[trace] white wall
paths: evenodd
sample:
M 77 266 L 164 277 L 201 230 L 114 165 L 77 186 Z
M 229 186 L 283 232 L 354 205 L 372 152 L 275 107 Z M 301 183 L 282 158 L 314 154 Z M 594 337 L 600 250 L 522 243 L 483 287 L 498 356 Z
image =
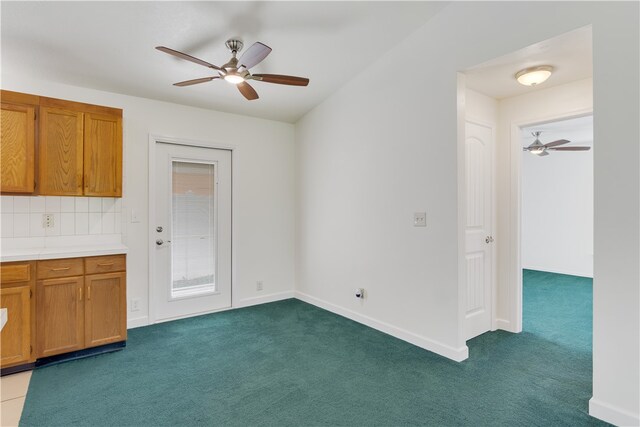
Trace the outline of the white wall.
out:
M 547 3 L 506 2 L 494 3 L 452 3 L 393 50 L 385 54 L 302 119 L 296 127 L 297 203 L 297 237 L 296 284 L 299 297 L 453 358 L 464 358 L 466 349 L 461 327 L 463 316 L 460 301 L 464 298 L 458 275 L 457 78 L 458 71 L 591 23 L 594 37 L 595 141 L 608 140 L 595 154 L 595 227 L 596 257 L 594 293 L 594 392 L 590 412 L 615 423 L 637 423 L 639 410 L 638 341 L 639 226 L 638 125 L 638 4 L 581 2 Z M 412 212 L 427 211 L 427 228 L 412 228 Z M 399 64 L 407 64 L 416 72 L 393 79 Z M 355 300 L 352 289 L 358 285 L 367 289 L 364 301 Z M 510 194 L 510 176 L 505 176 L 504 194 Z
M 473 120 L 482 122 L 493 126 L 497 126 L 498 105 L 498 101 L 495 99 L 467 87 L 465 91 L 465 115 L 467 120 Z
M 145 325 L 148 321 L 148 262 L 149 232 L 155 224 L 148 224 L 148 166 L 149 134 L 195 140 L 235 146 L 233 165 L 234 170 L 233 195 L 234 202 L 233 223 L 234 228 L 233 245 L 234 250 L 233 305 L 239 306 L 293 296 L 294 251 L 293 126 L 289 124 L 240 116 L 117 94 L 11 76 L 2 74 L 2 89 L 17 91 L 114 107 L 123 108 L 124 155 L 123 212 L 125 219 L 123 226 L 124 242 L 129 248 L 127 271 L 127 293 L 129 304 L 132 298 L 140 299 L 140 311 L 128 313 L 129 327 Z M 138 223 L 130 223 L 131 209 L 137 209 L 142 220 Z M 260 279 L 264 284 L 264 291 L 256 291 L 256 283 Z
M 547 156 L 540 157 L 523 151 L 521 174 L 522 214 L 521 226 L 522 268 L 588 277 L 593 277 L 593 150 L 582 152 L 566 152 L 556 151 Z M 560 134 L 553 136 L 548 132 L 542 139 L 543 143 L 562 138 Z M 580 141 L 578 145 L 592 145 L 592 141 Z M 530 131 L 535 127 L 523 131 L 524 136 L 528 136 Z

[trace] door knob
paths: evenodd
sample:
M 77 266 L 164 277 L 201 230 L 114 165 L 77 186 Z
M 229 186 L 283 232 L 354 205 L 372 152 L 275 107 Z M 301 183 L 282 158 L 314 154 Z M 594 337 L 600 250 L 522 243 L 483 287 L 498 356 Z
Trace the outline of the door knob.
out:
M 157 239 L 156 241 L 156 245 L 160 246 L 163 245 L 164 241 L 161 239 Z
M 485 240 L 486 243 L 488 244 L 494 241 L 493 237 L 491 236 L 487 236 Z
M 156 226 L 156 230 L 157 232 L 161 232 L 163 231 L 163 227 L 162 226 L 158 226 L 157 228 Z

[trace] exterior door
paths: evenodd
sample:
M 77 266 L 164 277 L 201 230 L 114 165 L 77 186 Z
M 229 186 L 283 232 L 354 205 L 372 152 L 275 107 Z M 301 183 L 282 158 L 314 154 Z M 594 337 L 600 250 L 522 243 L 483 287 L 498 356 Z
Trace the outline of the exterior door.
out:
M 156 222 L 151 233 L 155 249 L 155 277 L 152 290 L 154 321 L 160 321 L 206 313 L 231 306 L 231 151 L 156 142 L 156 181 L 155 206 Z
M 492 161 L 493 132 L 492 128 L 467 121 L 465 126 L 466 208 L 465 246 L 466 268 L 466 308 L 465 331 L 466 339 L 472 338 L 492 329 L 493 292 L 492 249 L 493 245 L 492 228 Z

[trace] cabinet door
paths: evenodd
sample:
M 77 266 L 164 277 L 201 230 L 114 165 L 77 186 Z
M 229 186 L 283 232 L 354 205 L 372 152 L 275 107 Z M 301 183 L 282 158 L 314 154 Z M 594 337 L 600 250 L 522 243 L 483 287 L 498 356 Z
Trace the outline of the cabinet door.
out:
M 39 146 L 39 179 L 38 184 L 39 194 L 46 195 L 82 195 L 83 183 L 83 113 L 50 107 L 40 107 Z
M 37 283 L 36 317 L 37 333 L 36 337 L 38 357 L 45 357 L 82 349 L 84 345 L 84 303 L 83 299 L 84 287 L 84 277 L 63 278 L 42 280 Z
M 11 365 L 30 362 L 31 356 L 31 316 L 30 293 L 30 285 L 1 288 L 0 291 L 0 306 L 7 309 L 7 322 L 0 333 L 1 339 L 1 366 Z
M 85 347 L 91 347 L 126 340 L 126 273 L 108 273 L 85 276 L 86 293 L 85 316 Z
M 85 113 L 84 138 L 84 194 L 88 196 L 122 197 L 122 121 L 120 117 L 114 116 Z
M 34 192 L 35 148 L 35 107 L 24 105 L 2 103 L 0 120 L 1 124 L 0 157 L 1 170 L 0 187 L 1 192 L 30 193 Z

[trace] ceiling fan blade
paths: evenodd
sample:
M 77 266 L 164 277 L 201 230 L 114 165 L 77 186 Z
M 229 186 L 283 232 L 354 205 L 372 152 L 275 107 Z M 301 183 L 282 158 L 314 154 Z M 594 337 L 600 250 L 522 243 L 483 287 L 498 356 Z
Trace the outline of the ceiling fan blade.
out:
M 591 149 L 591 147 L 583 146 L 575 146 L 573 147 L 565 147 L 549 148 L 550 150 L 559 151 L 587 151 Z
M 220 77 L 218 76 L 214 76 L 212 77 L 202 78 L 184 81 L 176 83 L 174 83 L 174 86 L 180 86 L 180 87 L 193 85 L 210 81 L 214 79 L 218 79 Z
M 238 89 L 247 100 L 254 100 L 259 98 L 258 94 L 252 86 L 245 82 L 244 82 L 237 84 Z
M 548 148 L 566 144 L 570 142 L 570 141 L 565 139 L 560 139 L 543 145 Z
M 179 51 L 175 50 L 162 46 L 157 46 L 156 49 L 179 58 L 210 68 L 222 71 L 224 71 L 223 69 L 217 66 L 212 64 Z
M 238 62 L 239 65 L 247 69 L 251 68 L 259 63 L 267 57 L 271 53 L 272 49 L 264 44 L 260 42 L 256 42 L 241 56 Z
M 256 80 L 271 83 L 281 84 L 286 85 L 303 86 L 307 86 L 309 82 L 308 78 L 297 77 L 293 76 L 270 74 L 253 74 L 252 77 Z

